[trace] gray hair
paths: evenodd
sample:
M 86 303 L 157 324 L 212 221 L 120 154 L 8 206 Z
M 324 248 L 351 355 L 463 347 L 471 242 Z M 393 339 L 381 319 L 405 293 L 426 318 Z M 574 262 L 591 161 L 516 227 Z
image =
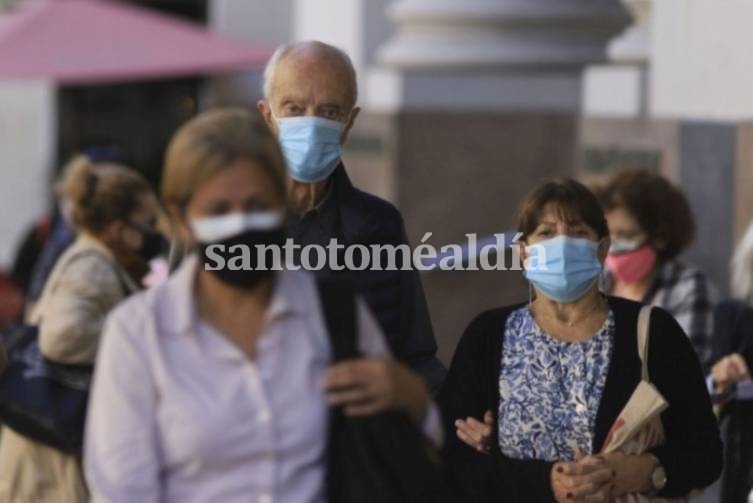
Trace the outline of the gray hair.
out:
M 741 241 L 736 248 L 733 255 L 730 266 L 731 278 L 730 285 L 731 291 L 734 297 L 744 300 L 753 306 L 753 222 L 750 223 Z
M 355 106 L 358 96 L 358 88 L 355 68 L 350 57 L 342 50 L 334 46 L 317 41 L 300 41 L 287 43 L 278 47 L 268 61 L 263 74 L 262 90 L 264 98 L 269 101 L 272 93 L 272 86 L 276 70 L 279 63 L 290 53 L 294 51 L 306 49 L 315 49 L 340 59 L 352 80 L 352 94 L 351 106 Z

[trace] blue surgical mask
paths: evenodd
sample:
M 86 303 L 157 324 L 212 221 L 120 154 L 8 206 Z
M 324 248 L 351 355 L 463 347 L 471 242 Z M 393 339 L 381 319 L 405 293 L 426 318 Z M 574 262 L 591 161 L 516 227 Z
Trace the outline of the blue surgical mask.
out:
M 528 249 L 531 257 L 528 261 L 532 267 L 525 270 L 525 276 L 533 286 L 549 298 L 558 302 L 572 302 L 582 297 L 593 285 L 597 281 L 602 269 L 602 265 L 598 258 L 598 243 L 588 239 L 574 238 L 565 235 L 561 235 L 538 243 Z M 539 253 L 543 250 L 544 254 Z
M 307 183 L 314 183 L 322 181 L 329 177 L 340 162 L 342 150 L 340 141 L 346 125 L 340 122 L 313 116 L 299 116 L 301 117 L 277 118 L 276 120 L 279 131 L 279 139 L 287 164 L 288 172 L 291 178 L 297 181 Z

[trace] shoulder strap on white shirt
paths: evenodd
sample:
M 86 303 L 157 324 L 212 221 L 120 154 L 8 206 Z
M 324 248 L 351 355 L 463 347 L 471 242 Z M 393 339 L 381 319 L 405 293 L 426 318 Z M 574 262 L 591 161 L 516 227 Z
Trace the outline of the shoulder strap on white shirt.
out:
M 639 312 L 638 323 L 637 342 L 638 340 L 638 352 L 642 365 L 642 370 L 641 377 L 643 381 L 650 382 L 648 367 L 648 355 L 650 334 L 649 328 L 652 306 L 643 306 Z

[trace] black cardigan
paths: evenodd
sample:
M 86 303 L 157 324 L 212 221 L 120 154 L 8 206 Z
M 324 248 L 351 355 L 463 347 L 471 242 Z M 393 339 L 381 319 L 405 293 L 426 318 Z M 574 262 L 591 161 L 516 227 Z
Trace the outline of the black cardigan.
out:
M 501 454 L 497 437 L 499 394 L 498 388 L 504 327 L 509 314 L 520 306 L 513 306 L 487 311 L 475 318 L 467 328 L 458 346 L 439 398 L 446 429 L 445 455 L 448 474 L 464 495 L 463 501 L 541 502 L 555 501 L 550 484 L 552 463 L 534 460 L 513 460 Z M 650 321 L 649 367 L 650 379 L 670 404 L 661 417 L 668 438 L 666 444 L 652 451 L 660 460 L 666 471 L 668 482 L 661 496 L 667 497 L 680 496 L 709 485 L 719 477 L 722 465 L 722 444 L 699 362 L 691 344 L 676 321 L 665 311 L 655 307 Z M 608 301 L 615 320 L 614 344 L 606 382 L 596 419 L 593 447 L 594 453 L 601 450 L 608 431 L 640 381 L 641 365 L 637 350 L 637 319 L 641 304 L 609 296 Z M 486 410 L 492 410 L 494 417 L 492 453 L 488 455 L 478 453 L 461 442 L 455 434 L 454 420 L 471 416 L 480 419 Z

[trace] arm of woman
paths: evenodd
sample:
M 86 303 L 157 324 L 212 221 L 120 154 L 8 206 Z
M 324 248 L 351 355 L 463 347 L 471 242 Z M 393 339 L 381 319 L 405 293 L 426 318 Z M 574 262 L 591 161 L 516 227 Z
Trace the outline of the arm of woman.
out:
M 93 501 L 105 503 L 124 503 L 136 501 L 144 503 L 158 503 L 160 496 L 159 471 L 160 465 L 157 447 L 155 414 L 156 392 L 148 363 L 150 358 L 140 336 L 140 323 L 146 316 L 134 316 L 131 311 L 116 311 L 108 321 L 103 336 L 103 342 L 95 372 L 87 419 L 84 459 L 86 475 Z
M 467 501 L 499 501 L 504 494 L 513 500 L 508 483 L 513 480 L 512 474 L 535 471 L 546 472 L 548 488 L 548 471 L 538 463 L 522 463 L 520 467 L 512 465 L 510 460 L 500 458 L 498 448 L 493 444 L 496 440 L 496 416 L 494 412 L 498 402 L 498 395 L 494 392 L 498 378 L 492 370 L 498 367 L 493 359 L 501 358 L 492 342 L 495 334 L 501 335 L 506 316 L 498 310 L 484 312 L 473 320 L 462 335 L 438 398 L 443 418 L 446 438 L 443 451 L 448 477 Z M 466 444 L 458 435 L 456 421 L 471 418 L 482 421 L 487 411 L 492 411 L 493 420 L 491 425 L 490 448 L 488 454 Z M 551 490 L 548 498 L 531 499 L 531 501 L 552 501 Z
M 649 370 L 651 380 L 669 403 L 669 407 L 662 416 L 666 437 L 665 444 L 652 450 L 666 471 L 667 485 L 659 496 L 670 497 L 683 496 L 695 489 L 705 488 L 719 477 L 722 467 L 722 445 L 718 428 L 699 361 L 693 347 L 674 318 L 662 309 L 654 309 L 650 326 L 651 334 L 649 353 Z
M 105 319 L 108 313 L 122 297 L 122 290 L 117 274 L 106 260 L 92 255 L 87 255 L 73 260 L 61 272 L 53 291 L 40 307 L 39 342 L 41 353 L 47 358 L 58 363 L 81 364 L 94 362 L 97 352 L 99 339 Z

